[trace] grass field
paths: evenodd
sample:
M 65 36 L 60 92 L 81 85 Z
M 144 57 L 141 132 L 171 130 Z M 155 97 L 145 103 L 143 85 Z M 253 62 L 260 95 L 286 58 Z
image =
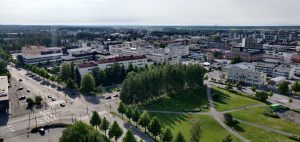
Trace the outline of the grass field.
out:
M 268 131 L 245 124 L 239 123 L 240 128 L 238 132 L 247 139 L 254 142 L 296 142 L 296 141 L 289 139 L 287 136 L 283 135 Z
M 214 103 L 217 111 L 222 111 L 231 110 L 233 109 L 242 107 L 255 104 L 260 104 L 262 103 L 258 101 L 250 98 L 248 98 L 244 96 L 238 95 L 234 93 L 230 92 L 225 89 L 220 88 L 216 87 L 212 87 L 213 90 L 217 91 L 219 96 L 214 100 L 216 102 Z
M 190 136 L 189 129 L 190 129 L 192 125 L 192 121 L 198 120 L 199 118 L 202 123 L 202 132 L 200 141 L 203 142 L 221 142 L 224 137 L 229 133 L 223 128 L 214 120 L 210 116 L 202 115 L 186 115 L 166 114 L 155 113 L 151 113 L 150 112 L 151 116 L 156 116 L 160 119 L 163 126 L 165 127 L 169 127 L 172 131 L 174 136 L 180 131 L 182 132 L 187 142 L 188 141 L 189 141 Z M 234 142 L 238 142 L 239 140 L 233 136 Z
M 247 110 L 237 111 L 230 114 L 232 114 L 234 118 L 240 119 L 245 121 L 254 123 L 271 128 L 272 128 L 295 134 L 298 135 L 300 135 L 300 126 L 294 123 L 287 120 L 282 119 L 278 118 L 274 118 L 263 115 L 263 111 L 265 110 L 266 106 L 264 107 L 251 108 Z
M 175 111 L 201 111 L 203 112 L 208 111 L 208 100 L 206 92 L 206 87 L 202 87 L 202 88 L 188 90 L 183 92 L 183 93 L 176 95 L 175 95 L 172 97 L 167 97 L 161 98 L 157 100 L 143 106 L 142 105 L 142 109 L 153 110 Z

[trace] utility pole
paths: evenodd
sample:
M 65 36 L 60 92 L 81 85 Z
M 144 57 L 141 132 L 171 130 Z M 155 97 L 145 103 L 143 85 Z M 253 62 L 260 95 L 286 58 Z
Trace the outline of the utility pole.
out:
M 37 118 L 35 114 L 36 126 L 37 128 Z

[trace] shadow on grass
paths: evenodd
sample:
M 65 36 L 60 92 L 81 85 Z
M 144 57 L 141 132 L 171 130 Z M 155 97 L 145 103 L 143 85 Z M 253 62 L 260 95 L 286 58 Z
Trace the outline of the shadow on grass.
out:
M 192 115 L 188 115 L 188 114 L 185 115 L 181 114 L 183 115 L 173 114 L 166 114 L 154 113 L 150 113 L 151 116 L 157 116 L 160 120 L 163 126 L 166 126 L 172 129 L 174 129 L 176 124 L 177 123 L 178 123 L 182 122 L 187 121 L 191 122 L 193 119 Z
M 232 126 L 233 129 L 239 132 L 245 132 L 245 131 L 240 125 L 239 127 L 239 122 L 238 122 Z
M 214 90 L 213 93 L 214 94 L 213 97 L 215 107 L 217 107 L 218 109 L 219 105 L 220 104 L 227 104 L 227 102 L 230 98 L 231 96 L 222 92 L 218 91 L 219 90 Z
M 207 103 L 208 105 L 208 101 L 206 93 L 206 89 L 205 87 L 201 87 L 203 88 L 191 89 L 187 90 L 172 96 L 171 97 L 167 96 L 161 97 L 155 100 L 151 101 L 147 103 L 142 107 L 145 109 L 152 110 L 156 110 L 175 111 L 198 111 L 196 112 L 202 111 L 208 108 Z

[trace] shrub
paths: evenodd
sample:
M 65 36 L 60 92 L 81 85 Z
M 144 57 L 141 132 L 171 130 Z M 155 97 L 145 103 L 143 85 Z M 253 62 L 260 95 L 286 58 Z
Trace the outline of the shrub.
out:
M 278 114 L 271 109 L 272 108 L 268 108 L 262 113 L 266 116 L 268 116 L 274 118 L 279 118 Z

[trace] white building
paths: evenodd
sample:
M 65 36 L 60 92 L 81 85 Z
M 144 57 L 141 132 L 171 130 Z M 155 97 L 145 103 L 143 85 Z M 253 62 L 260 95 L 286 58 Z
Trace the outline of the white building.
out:
M 147 58 L 152 60 L 153 62 L 162 64 L 164 63 L 173 65 L 175 64 L 179 64 L 181 59 L 181 58 L 182 57 L 177 54 L 172 54 L 174 55 L 170 54 L 147 54 L 146 56 Z
M 295 71 L 296 67 L 291 65 L 287 65 L 286 63 L 286 65 L 282 64 L 283 65 L 280 65 L 274 68 L 273 71 L 273 75 L 271 76 L 276 77 L 285 77 L 287 79 L 292 79 L 294 76 Z
M 255 69 L 254 65 L 250 63 L 243 62 L 238 64 L 228 65 L 224 67 L 223 68 L 224 77 L 227 81 L 234 82 L 240 82 L 247 85 L 254 85 L 259 86 L 268 84 L 267 83 L 267 74 L 256 70 Z
M 117 63 L 124 66 L 126 70 L 128 68 L 129 64 L 133 64 L 131 65 L 139 67 L 144 67 L 147 65 L 151 65 L 152 63 L 153 62 L 149 60 L 145 57 L 147 56 L 122 56 L 120 57 L 116 57 L 95 61 L 88 62 L 81 64 L 78 65 L 77 68 L 81 76 L 85 75 L 87 73 L 91 72 L 93 68 L 99 67 L 100 70 L 105 70 L 103 69 L 109 68 L 115 63 Z
M 58 47 L 52 47 L 34 46 L 25 46 L 27 47 L 23 47 L 22 50 L 20 61 L 25 64 L 48 64 L 61 62 L 62 60 L 63 53 L 62 52 L 62 48 Z
M 172 46 L 168 46 L 166 47 L 164 52 L 170 54 L 178 54 L 182 57 L 187 57 L 189 54 L 189 46 L 185 45 L 170 45 Z
M 273 70 L 277 65 L 272 63 L 258 62 L 254 62 L 252 63 L 255 67 L 255 69 L 261 72 L 263 72 L 267 74 L 268 76 L 272 76 L 273 74 Z

